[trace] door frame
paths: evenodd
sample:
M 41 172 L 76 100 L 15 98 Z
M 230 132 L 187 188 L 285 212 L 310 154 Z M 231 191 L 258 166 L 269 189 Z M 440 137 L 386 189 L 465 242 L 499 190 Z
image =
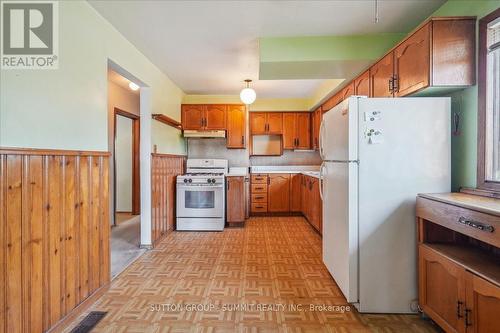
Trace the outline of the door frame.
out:
M 114 180 L 113 184 L 114 189 L 113 202 L 113 213 L 116 213 L 116 153 L 115 149 L 117 116 L 122 116 L 132 120 L 132 213 L 134 215 L 139 215 L 141 204 L 140 195 L 141 191 L 140 186 L 140 116 L 118 108 L 114 107 L 113 126 L 114 137 L 113 142 L 113 174 Z M 114 223 L 116 226 L 116 221 Z

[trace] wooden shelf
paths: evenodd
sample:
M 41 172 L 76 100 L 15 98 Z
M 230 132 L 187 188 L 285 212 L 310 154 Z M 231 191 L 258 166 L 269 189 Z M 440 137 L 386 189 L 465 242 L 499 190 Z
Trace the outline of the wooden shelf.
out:
M 467 270 L 473 273 L 498 286 L 500 286 L 500 260 L 494 257 L 490 254 L 475 247 L 465 245 L 438 243 L 425 243 L 421 245 L 434 251 L 459 265 L 464 267 Z
M 179 130 L 182 130 L 182 124 L 174 119 L 162 114 L 152 114 L 152 118 L 165 124 L 175 128 Z

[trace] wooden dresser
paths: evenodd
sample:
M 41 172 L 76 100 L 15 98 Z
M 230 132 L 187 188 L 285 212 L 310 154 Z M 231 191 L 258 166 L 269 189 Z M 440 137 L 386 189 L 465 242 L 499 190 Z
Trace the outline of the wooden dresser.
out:
M 423 312 L 431 318 L 447 332 L 500 332 L 500 200 L 461 193 L 450 193 L 446 194 L 422 194 L 417 197 L 418 259 L 419 304 Z

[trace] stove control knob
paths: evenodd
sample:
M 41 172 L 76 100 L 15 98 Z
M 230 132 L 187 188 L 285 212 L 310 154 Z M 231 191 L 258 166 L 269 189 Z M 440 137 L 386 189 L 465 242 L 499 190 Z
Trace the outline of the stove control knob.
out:
M 188 182 L 191 183 L 192 183 L 192 179 L 189 179 Z
M 187 183 L 188 181 L 188 179 L 184 179 L 184 183 Z
M 207 183 L 211 183 L 211 180 L 209 179 L 207 179 Z
M 212 179 L 211 182 L 215 184 L 216 180 L 214 179 Z

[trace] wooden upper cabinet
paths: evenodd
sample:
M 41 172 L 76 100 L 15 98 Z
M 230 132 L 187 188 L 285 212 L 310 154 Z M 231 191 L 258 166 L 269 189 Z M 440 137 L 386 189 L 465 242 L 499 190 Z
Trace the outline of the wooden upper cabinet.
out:
M 469 272 L 465 272 L 466 286 L 466 294 L 465 311 L 467 311 L 465 319 L 467 328 L 467 332 L 473 333 L 490 332 L 498 332 L 500 327 L 500 287 L 496 286 L 480 277 Z
M 365 96 L 370 97 L 370 78 L 369 69 L 362 74 L 354 80 L 354 85 L 355 95 L 361 96 Z
M 268 112 L 267 115 L 268 133 L 271 134 L 282 134 L 282 128 L 283 124 L 282 123 L 283 119 L 282 114 L 281 112 Z
M 210 104 L 206 106 L 205 116 L 205 120 L 204 128 L 207 130 L 226 130 L 226 119 L 227 105 Z
M 251 133 L 254 134 L 266 134 L 267 132 L 267 117 L 266 113 L 260 112 L 251 112 L 250 115 L 250 123 Z
M 296 145 L 296 114 L 292 112 L 288 112 L 290 113 L 283 113 L 283 149 L 295 149 Z
M 394 93 L 396 97 L 405 96 L 428 86 L 430 82 L 430 29 L 431 23 L 428 23 L 400 44 L 394 51 Z
M 355 88 L 354 81 L 352 81 L 341 90 L 341 95 L 342 97 L 340 101 L 341 102 L 345 100 L 351 96 L 355 95 Z
M 315 150 L 319 149 L 319 132 L 322 119 L 322 113 L 323 115 L 322 108 L 320 107 L 314 111 L 312 121 L 312 146 Z
M 204 120 L 206 105 L 193 105 L 183 104 L 181 110 L 181 114 L 182 128 L 185 130 L 201 130 L 204 126 Z
M 327 112 L 328 111 L 334 107 L 342 101 L 342 90 L 331 97 L 324 103 L 322 104 L 322 108 L 323 112 Z
M 290 209 L 290 174 L 269 174 L 268 199 L 268 212 L 288 212 Z
M 254 135 L 278 134 L 282 134 L 283 118 L 283 114 L 280 112 L 251 112 L 250 115 L 251 134 Z
M 301 190 L 302 174 L 291 174 L 290 177 L 290 211 L 293 212 L 300 212 L 301 210 Z
M 228 105 L 226 127 L 227 125 L 227 131 L 226 148 L 246 148 L 246 109 L 245 105 Z
M 384 57 L 369 69 L 370 75 L 371 97 L 391 97 L 393 96 L 391 79 L 392 80 L 394 68 L 393 63 L 393 51 Z
M 434 86 L 468 86 L 476 84 L 476 19 L 469 17 L 460 18 L 436 19 L 432 20 L 432 65 L 431 69 L 432 72 L 430 85 Z
M 238 222 L 245 222 L 245 206 L 247 198 L 245 196 L 245 182 L 244 177 L 226 177 L 227 187 L 227 222 L 233 223 Z
M 296 148 L 301 149 L 311 149 L 311 112 L 301 112 L 296 115 L 296 135 L 297 139 Z
M 283 114 L 283 149 L 310 149 L 311 131 L 311 125 L 310 112 L 288 112 Z

